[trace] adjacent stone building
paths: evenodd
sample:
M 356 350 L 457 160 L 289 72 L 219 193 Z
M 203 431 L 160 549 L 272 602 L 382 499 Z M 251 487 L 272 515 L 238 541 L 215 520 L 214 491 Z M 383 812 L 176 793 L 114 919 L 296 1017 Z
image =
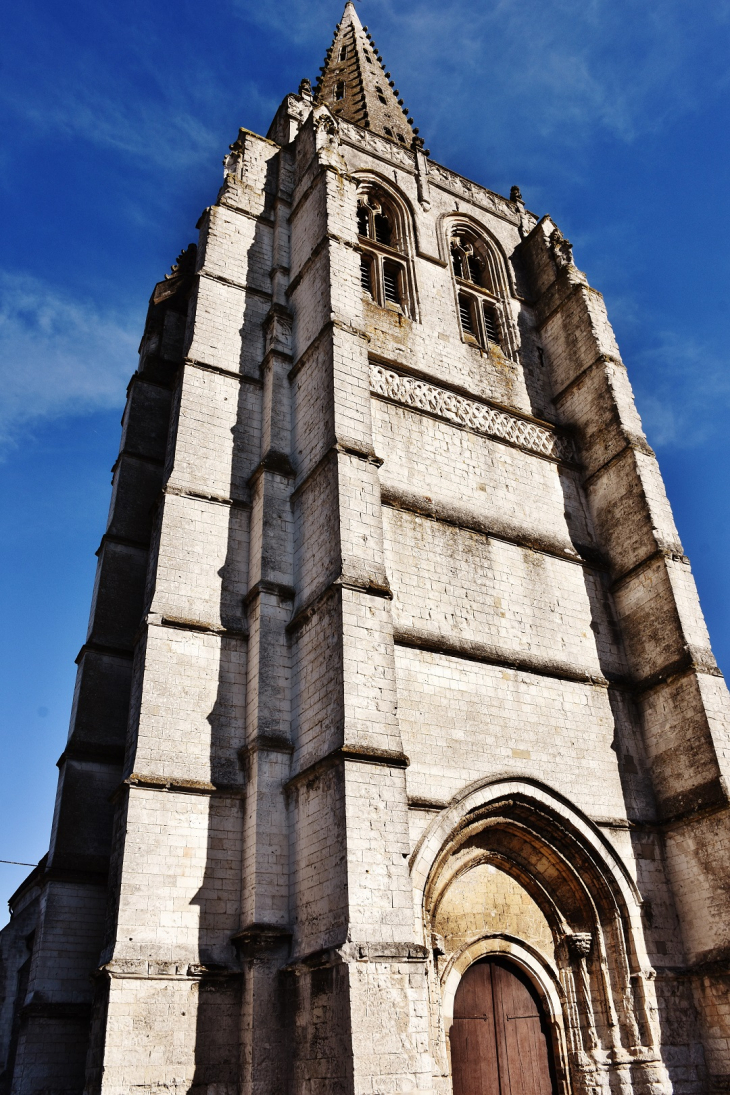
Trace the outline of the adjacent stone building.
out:
M 430 160 L 372 40 L 348 2 L 317 84 L 285 97 L 266 138 L 242 129 L 226 158 L 223 189 L 198 222 L 199 236 L 155 289 L 126 407 L 107 530 L 102 539 L 88 635 L 82 650 L 49 852 L 12 899 L 13 918 L 0 936 L 2 1091 L 16 1095 L 164 1093 L 211 1095 L 451 1095 L 693 1093 L 730 1091 L 728 693 L 712 655 L 693 580 L 599 292 L 591 288 L 555 223 L 528 212 L 516 187 L 508 200 Z

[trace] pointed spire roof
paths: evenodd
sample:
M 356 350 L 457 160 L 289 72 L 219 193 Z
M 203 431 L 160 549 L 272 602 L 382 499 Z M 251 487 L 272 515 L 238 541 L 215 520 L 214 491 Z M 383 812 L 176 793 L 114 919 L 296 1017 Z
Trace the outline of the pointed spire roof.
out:
M 413 122 L 371 36 L 361 23 L 352 0 L 347 1 L 341 22 L 336 27 L 332 44 L 327 52 L 314 92 L 318 101 L 324 104 L 337 116 L 405 146 L 411 147 L 414 135 Z M 423 141 L 417 138 L 417 144 L 422 145 Z

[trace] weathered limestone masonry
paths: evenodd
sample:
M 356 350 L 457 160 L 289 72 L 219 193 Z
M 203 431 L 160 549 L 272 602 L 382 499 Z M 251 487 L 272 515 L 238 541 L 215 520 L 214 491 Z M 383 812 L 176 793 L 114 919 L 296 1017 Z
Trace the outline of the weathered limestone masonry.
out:
M 528 212 L 516 187 L 508 200 L 430 161 L 371 39 L 348 2 L 317 86 L 286 97 L 265 139 L 242 129 L 225 160 L 224 187 L 199 222 L 200 236 L 155 289 L 124 416 L 122 441 L 60 779 L 49 854 L 12 899 L 12 921 L 0 935 L 2 1091 L 16 1095 L 120 1095 L 137 1092 L 279 1095 L 468 1094 L 452 1086 L 452 1024 L 461 978 L 476 961 L 499 959 L 530 985 L 543 1012 L 552 1091 L 580 1095 L 730 1092 L 730 844 L 728 702 L 654 456 L 645 439 L 601 296 L 587 284 L 557 226 Z

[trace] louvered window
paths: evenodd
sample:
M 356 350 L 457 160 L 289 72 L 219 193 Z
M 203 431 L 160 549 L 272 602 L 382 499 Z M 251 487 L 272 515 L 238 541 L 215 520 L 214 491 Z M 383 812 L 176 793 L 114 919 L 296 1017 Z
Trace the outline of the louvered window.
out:
M 358 194 L 357 218 L 358 248 L 360 254 L 361 286 L 364 297 L 378 307 L 397 311 L 412 318 L 411 274 L 406 245 L 404 216 L 392 196 L 378 186 L 366 185 L 361 188 Z
M 488 341 L 497 344 L 499 343 L 499 326 L 495 310 L 490 306 L 485 304 L 483 307 L 484 325 L 486 336 Z
M 481 235 L 467 227 L 460 227 L 449 237 L 449 246 L 458 299 L 458 307 L 461 329 L 466 341 L 475 342 L 485 350 L 491 345 L 502 347 L 502 339 L 505 335 L 504 318 L 500 306 L 500 260 L 490 245 Z
M 462 329 L 464 333 L 472 336 L 476 335 L 471 298 L 459 293 L 459 310 Z
M 361 256 L 360 263 L 360 269 L 361 285 L 363 292 L 372 297 L 372 264 L 370 260 L 364 256 Z
M 400 305 L 401 301 L 400 287 L 401 273 L 400 267 L 396 263 L 385 262 L 383 268 L 383 274 L 384 294 L 386 302 L 393 304 Z

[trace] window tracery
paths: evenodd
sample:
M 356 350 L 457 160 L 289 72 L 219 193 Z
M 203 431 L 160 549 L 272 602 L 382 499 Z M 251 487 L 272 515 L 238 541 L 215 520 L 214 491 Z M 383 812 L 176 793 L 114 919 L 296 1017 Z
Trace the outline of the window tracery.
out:
M 465 340 L 486 348 L 491 344 L 505 349 L 506 329 L 500 301 L 502 279 L 499 272 L 498 261 L 486 242 L 474 232 L 460 226 L 451 231 L 449 242 L 452 271 L 456 282 L 458 307 L 461 329 Z
M 365 297 L 381 307 L 397 311 L 410 316 L 413 311 L 405 233 L 402 214 L 394 201 L 383 191 L 375 186 L 362 189 L 358 197 L 357 218 L 361 262 L 361 288 Z

